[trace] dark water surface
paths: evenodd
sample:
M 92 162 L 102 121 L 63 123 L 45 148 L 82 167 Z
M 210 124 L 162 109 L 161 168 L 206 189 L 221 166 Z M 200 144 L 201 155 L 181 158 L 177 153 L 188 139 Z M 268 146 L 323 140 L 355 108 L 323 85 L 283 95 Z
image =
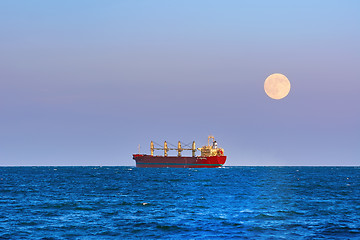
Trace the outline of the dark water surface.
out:
M 0 167 L 0 239 L 181 239 L 230 239 L 360 239 L 360 167 L 228 167 L 217 169 L 144 169 L 132 167 Z

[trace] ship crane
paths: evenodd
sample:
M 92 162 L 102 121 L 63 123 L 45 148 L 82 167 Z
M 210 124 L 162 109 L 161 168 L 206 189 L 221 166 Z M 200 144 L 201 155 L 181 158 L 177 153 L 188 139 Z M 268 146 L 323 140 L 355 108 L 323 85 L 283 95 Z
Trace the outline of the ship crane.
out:
M 195 145 L 195 141 L 192 142 L 192 148 L 182 148 L 181 143 L 182 142 L 178 141 L 178 145 L 177 148 L 170 148 L 169 149 L 168 144 L 165 140 L 164 143 L 164 147 L 154 147 L 154 143 L 155 142 L 151 141 L 150 146 L 150 150 L 151 156 L 154 156 L 154 150 L 164 150 L 164 156 L 168 156 L 168 151 L 170 150 L 174 150 L 178 151 L 178 157 L 182 157 L 181 152 L 185 150 L 191 150 L 192 152 L 192 157 L 195 157 L 196 155 L 196 150 L 197 150 Z M 169 145 L 175 146 L 169 143 Z M 160 146 L 161 145 L 157 144 L 158 145 Z

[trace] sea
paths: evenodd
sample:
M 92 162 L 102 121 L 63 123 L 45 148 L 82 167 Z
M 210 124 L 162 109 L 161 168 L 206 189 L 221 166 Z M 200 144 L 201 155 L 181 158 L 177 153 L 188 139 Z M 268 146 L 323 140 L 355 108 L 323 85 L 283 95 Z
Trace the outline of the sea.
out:
M 214 169 L 139 168 L 127 166 L 123 167 L 0 167 L 0 239 L 360 239 L 360 167 L 226 167 Z

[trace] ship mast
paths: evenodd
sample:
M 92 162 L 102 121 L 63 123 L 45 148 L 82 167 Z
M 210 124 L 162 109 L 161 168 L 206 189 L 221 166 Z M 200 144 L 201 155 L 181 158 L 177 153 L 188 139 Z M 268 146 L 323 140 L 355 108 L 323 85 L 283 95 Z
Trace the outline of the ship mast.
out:
M 208 146 L 212 146 L 210 144 L 210 139 L 212 139 L 212 144 L 215 140 L 214 136 L 210 135 L 209 137 L 208 135 Z

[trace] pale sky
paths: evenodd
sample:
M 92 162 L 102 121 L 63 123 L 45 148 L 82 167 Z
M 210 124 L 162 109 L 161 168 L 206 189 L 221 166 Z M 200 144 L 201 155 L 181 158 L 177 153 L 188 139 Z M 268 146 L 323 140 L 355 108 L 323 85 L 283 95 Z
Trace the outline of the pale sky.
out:
M 161 143 L 165 140 L 174 144 L 179 140 L 188 143 L 195 140 L 198 146 L 205 145 L 208 134 L 213 134 L 228 157 L 226 166 L 261 165 L 360 165 L 360 1 L 211 1 L 207 0 L 191 1 L 44 1 L 0 1 L 0 166 L 24 165 L 136 165 L 131 155 L 136 152 L 140 143 L 142 153 L 149 153 L 150 140 Z M 266 96 L 263 86 L 265 80 L 271 73 L 283 73 L 291 83 L 291 92 L 283 100 L 273 100 Z

